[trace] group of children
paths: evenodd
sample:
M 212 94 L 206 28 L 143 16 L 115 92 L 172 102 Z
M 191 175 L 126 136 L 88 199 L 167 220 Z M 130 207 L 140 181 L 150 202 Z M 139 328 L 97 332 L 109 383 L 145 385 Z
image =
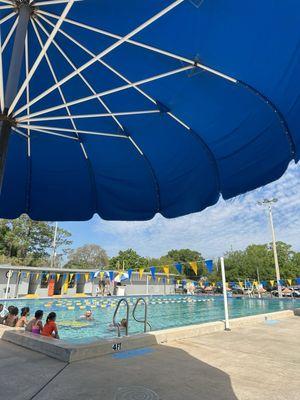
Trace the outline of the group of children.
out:
M 55 323 L 56 319 L 56 312 L 50 312 L 46 319 L 46 322 L 43 326 L 42 318 L 43 320 L 43 311 L 38 309 L 35 313 L 35 317 L 29 320 L 30 311 L 29 307 L 23 307 L 19 318 L 19 309 L 14 306 L 10 306 L 6 309 L 3 304 L 0 304 L 0 323 L 10 327 L 25 328 L 25 331 L 30 332 L 44 336 L 59 339 L 57 324 Z
M 30 311 L 30 307 L 23 307 L 19 318 L 19 309 L 12 305 L 7 308 L 5 308 L 3 304 L 0 304 L 0 323 L 10 327 L 20 328 L 24 328 L 25 331 L 44 336 L 59 339 L 58 330 L 56 323 L 56 312 L 50 312 L 47 317 L 44 325 L 42 321 L 43 317 L 43 311 L 38 309 L 35 313 L 34 318 L 29 319 Z M 127 329 L 127 319 L 123 319 L 118 323 L 114 324 L 110 324 L 108 327 L 109 330 L 120 329 Z M 87 310 L 84 315 L 80 316 L 79 319 L 84 319 L 88 321 L 93 321 L 94 319 L 91 311 Z

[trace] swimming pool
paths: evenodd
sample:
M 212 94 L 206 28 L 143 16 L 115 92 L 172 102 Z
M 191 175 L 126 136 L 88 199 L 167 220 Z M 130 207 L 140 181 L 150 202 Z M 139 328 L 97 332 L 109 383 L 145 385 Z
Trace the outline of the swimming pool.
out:
M 37 309 L 42 309 L 44 313 L 44 320 L 50 311 L 55 311 L 57 315 L 57 322 L 61 339 L 74 343 L 88 343 L 96 340 L 115 337 L 117 331 L 109 329 L 117 303 L 121 299 L 116 297 L 88 297 L 90 298 L 60 299 L 50 299 L 38 300 L 34 299 L 8 300 L 6 306 L 13 304 L 20 308 L 26 305 L 30 307 L 32 317 Z M 203 296 L 169 295 L 171 296 L 144 296 L 148 304 L 148 319 L 153 330 L 157 330 L 215 321 L 224 319 L 223 297 Z M 300 300 L 272 299 L 229 298 L 228 302 L 230 318 L 234 318 L 291 309 L 300 307 Z M 143 324 L 135 322 L 132 316 L 133 307 L 138 297 L 127 297 L 130 307 L 129 335 L 143 332 Z M 87 310 L 93 310 L 94 321 L 87 321 L 78 319 Z M 121 306 L 116 320 L 120 321 L 126 314 L 126 307 Z M 138 305 L 136 316 L 143 319 L 144 306 Z

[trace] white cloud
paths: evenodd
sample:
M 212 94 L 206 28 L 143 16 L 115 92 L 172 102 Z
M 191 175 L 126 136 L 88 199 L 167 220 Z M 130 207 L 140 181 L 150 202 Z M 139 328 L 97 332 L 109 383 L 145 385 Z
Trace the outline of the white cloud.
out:
M 274 208 L 274 222 L 278 239 L 292 244 L 296 250 L 300 250 L 299 232 L 300 228 L 300 168 L 293 163 L 283 177 L 276 182 L 237 198 L 226 202 L 222 200 L 215 206 L 209 208 L 201 213 L 193 214 L 171 220 L 166 219 L 159 215 L 149 222 L 108 222 L 95 218 L 92 223 L 93 233 L 103 247 L 107 250 L 110 255 L 116 254 L 119 250 L 131 247 L 137 250 L 142 256 L 159 256 L 164 254 L 172 248 L 189 248 L 201 251 L 205 257 L 218 257 L 231 248 L 236 249 L 241 249 L 252 243 L 267 243 L 270 239 L 267 211 L 257 205 L 257 201 L 266 198 L 275 197 L 279 199 Z

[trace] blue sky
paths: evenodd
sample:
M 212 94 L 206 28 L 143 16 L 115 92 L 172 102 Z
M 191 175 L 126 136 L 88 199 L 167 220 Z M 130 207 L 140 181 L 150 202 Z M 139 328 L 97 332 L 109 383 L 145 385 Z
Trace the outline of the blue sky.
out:
M 274 207 L 273 213 L 277 239 L 292 244 L 295 249 L 300 251 L 300 168 L 292 163 L 283 177 L 279 180 L 262 188 L 226 202 L 222 200 L 216 205 L 207 209 L 202 212 L 171 220 L 166 219 L 159 215 L 149 222 L 112 222 L 104 221 L 95 216 L 91 221 L 83 222 L 60 223 L 60 226 L 72 232 L 75 247 L 88 243 L 95 243 L 101 245 L 107 252 L 109 256 L 113 256 L 120 250 L 133 248 L 142 256 L 157 257 L 167 253 L 169 249 L 190 248 L 200 251 L 205 258 L 214 258 L 222 255 L 227 249 L 242 249 L 251 243 L 265 243 L 271 240 L 267 211 L 257 205 L 257 201 L 266 198 L 277 197 L 278 201 Z

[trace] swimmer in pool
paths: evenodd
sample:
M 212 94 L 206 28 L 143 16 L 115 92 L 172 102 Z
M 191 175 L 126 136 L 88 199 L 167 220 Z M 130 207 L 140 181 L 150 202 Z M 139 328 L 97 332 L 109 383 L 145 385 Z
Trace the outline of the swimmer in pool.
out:
M 84 315 L 80 316 L 79 319 L 84 319 L 89 321 L 93 321 L 94 319 L 92 315 L 92 311 L 88 310 L 87 310 Z
M 120 330 L 126 329 L 127 325 L 127 322 L 125 318 L 123 318 L 120 322 L 115 325 L 113 324 L 109 324 L 109 325 L 108 329 L 111 330 L 117 329 L 119 327 Z

